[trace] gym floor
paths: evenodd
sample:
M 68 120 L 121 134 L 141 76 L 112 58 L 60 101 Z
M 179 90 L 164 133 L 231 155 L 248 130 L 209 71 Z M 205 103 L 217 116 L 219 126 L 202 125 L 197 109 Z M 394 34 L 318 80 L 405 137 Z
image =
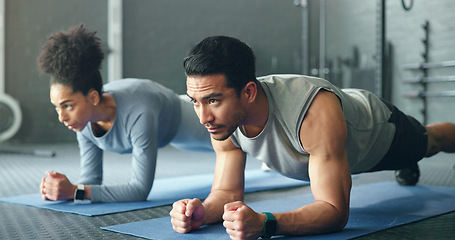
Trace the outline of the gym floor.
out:
M 99 229 L 101 227 L 167 216 L 171 209 L 171 205 L 121 213 L 90 217 L 0 202 L 0 239 L 136 239 L 138 238 Z M 3 149 L 24 151 L 21 153 L 0 153 L 0 197 L 6 197 L 39 192 L 39 184 L 46 171 L 53 170 L 66 174 L 70 181 L 76 182 L 79 175 L 79 157 L 77 144 L 54 144 L 52 145 L 28 145 L 24 146 L 6 145 L 0 146 Z M 359 237 L 358 239 L 455 239 L 455 211 L 454 212 Z M 213 173 L 214 163 L 214 153 L 187 152 L 181 151 L 168 146 L 159 150 L 156 177 L 160 178 L 196 174 Z M 423 160 L 419 163 L 421 174 L 419 184 L 455 187 L 454 155 L 445 154 L 441 153 L 431 158 Z M 112 184 L 128 181 L 131 167 L 131 154 L 122 155 L 106 152 L 104 156 L 104 184 Z M 246 193 L 245 202 L 250 202 L 305 193 L 310 193 L 309 186 L 291 188 L 250 193 Z M 353 179 L 353 186 L 382 181 L 394 181 L 394 171 L 384 171 L 375 173 L 361 174 Z M 35 150 L 44 151 L 55 151 L 56 157 L 35 156 L 26 152 Z M 247 159 L 247 169 L 256 169 L 261 167 L 260 162 L 254 159 Z

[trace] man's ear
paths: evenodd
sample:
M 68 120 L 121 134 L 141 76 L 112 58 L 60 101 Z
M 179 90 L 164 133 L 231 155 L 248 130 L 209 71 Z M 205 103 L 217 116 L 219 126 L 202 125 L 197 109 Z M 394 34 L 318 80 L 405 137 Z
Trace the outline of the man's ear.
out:
M 246 98 L 248 102 L 249 103 L 255 102 L 254 101 L 257 95 L 258 91 L 258 87 L 256 83 L 252 81 L 251 81 L 247 83 L 243 89 L 242 93 Z
M 100 100 L 100 96 L 98 92 L 99 91 L 97 91 L 93 89 L 91 89 L 88 94 L 87 96 L 88 100 L 92 105 L 93 103 L 93 106 L 97 106 L 99 104 Z

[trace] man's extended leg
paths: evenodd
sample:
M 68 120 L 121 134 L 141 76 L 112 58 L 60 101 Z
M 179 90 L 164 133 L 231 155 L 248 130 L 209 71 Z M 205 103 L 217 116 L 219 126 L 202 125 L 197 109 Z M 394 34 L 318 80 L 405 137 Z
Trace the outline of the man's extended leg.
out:
M 455 152 L 455 124 L 448 122 L 440 122 L 442 123 L 431 124 L 426 126 L 428 137 L 428 144 L 427 153 L 425 157 L 430 157 L 436 154 L 441 151 L 449 153 Z
M 436 154 L 441 151 L 451 153 L 455 152 L 455 124 L 447 122 L 440 122 L 442 123 L 431 124 L 426 126 L 426 130 L 428 137 L 428 144 L 427 151 L 425 157 L 430 157 Z M 395 171 L 396 181 L 401 185 L 407 185 L 411 186 L 416 185 L 419 179 L 420 175 L 419 168 L 417 162 L 415 164 L 407 168 Z M 455 170 L 455 164 L 454 167 Z
M 395 178 L 397 182 L 401 185 L 409 186 L 413 186 L 416 185 L 419 180 L 420 174 L 419 165 L 416 163 L 410 167 L 395 171 Z

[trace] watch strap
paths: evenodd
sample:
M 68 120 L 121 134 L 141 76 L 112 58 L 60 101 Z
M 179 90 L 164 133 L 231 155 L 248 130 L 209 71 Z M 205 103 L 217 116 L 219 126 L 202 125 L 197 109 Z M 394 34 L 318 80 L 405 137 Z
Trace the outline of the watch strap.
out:
M 266 216 L 266 221 L 265 219 L 263 230 L 263 234 L 262 238 L 266 238 L 264 239 L 270 238 L 276 234 L 277 227 L 277 223 L 272 213 L 268 212 L 263 212 Z

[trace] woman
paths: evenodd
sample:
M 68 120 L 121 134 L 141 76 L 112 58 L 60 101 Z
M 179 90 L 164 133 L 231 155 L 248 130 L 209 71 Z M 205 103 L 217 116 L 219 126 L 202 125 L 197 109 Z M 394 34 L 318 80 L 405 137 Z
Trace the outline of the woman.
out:
M 51 35 L 44 46 L 38 58 L 38 64 L 42 71 L 51 75 L 50 86 L 50 100 L 55 107 L 60 121 L 76 133 L 80 150 L 81 164 L 81 177 L 78 185 L 73 185 L 63 174 L 55 172 L 47 172 L 48 177 L 43 178 L 39 188 L 45 200 L 89 199 L 93 202 L 145 201 L 153 184 L 156 163 L 157 149 L 170 143 L 177 147 L 189 150 L 212 151 L 209 134 L 200 123 L 189 100 L 179 96 L 169 89 L 150 80 L 132 79 L 124 79 L 103 85 L 99 69 L 104 56 L 99 38 L 95 36 L 96 32 L 90 32 L 82 25 L 70 28 L 67 32 L 58 32 Z M 133 161 L 133 175 L 128 183 L 110 186 L 102 185 L 102 151 L 110 151 L 118 153 L 132 153 Z

